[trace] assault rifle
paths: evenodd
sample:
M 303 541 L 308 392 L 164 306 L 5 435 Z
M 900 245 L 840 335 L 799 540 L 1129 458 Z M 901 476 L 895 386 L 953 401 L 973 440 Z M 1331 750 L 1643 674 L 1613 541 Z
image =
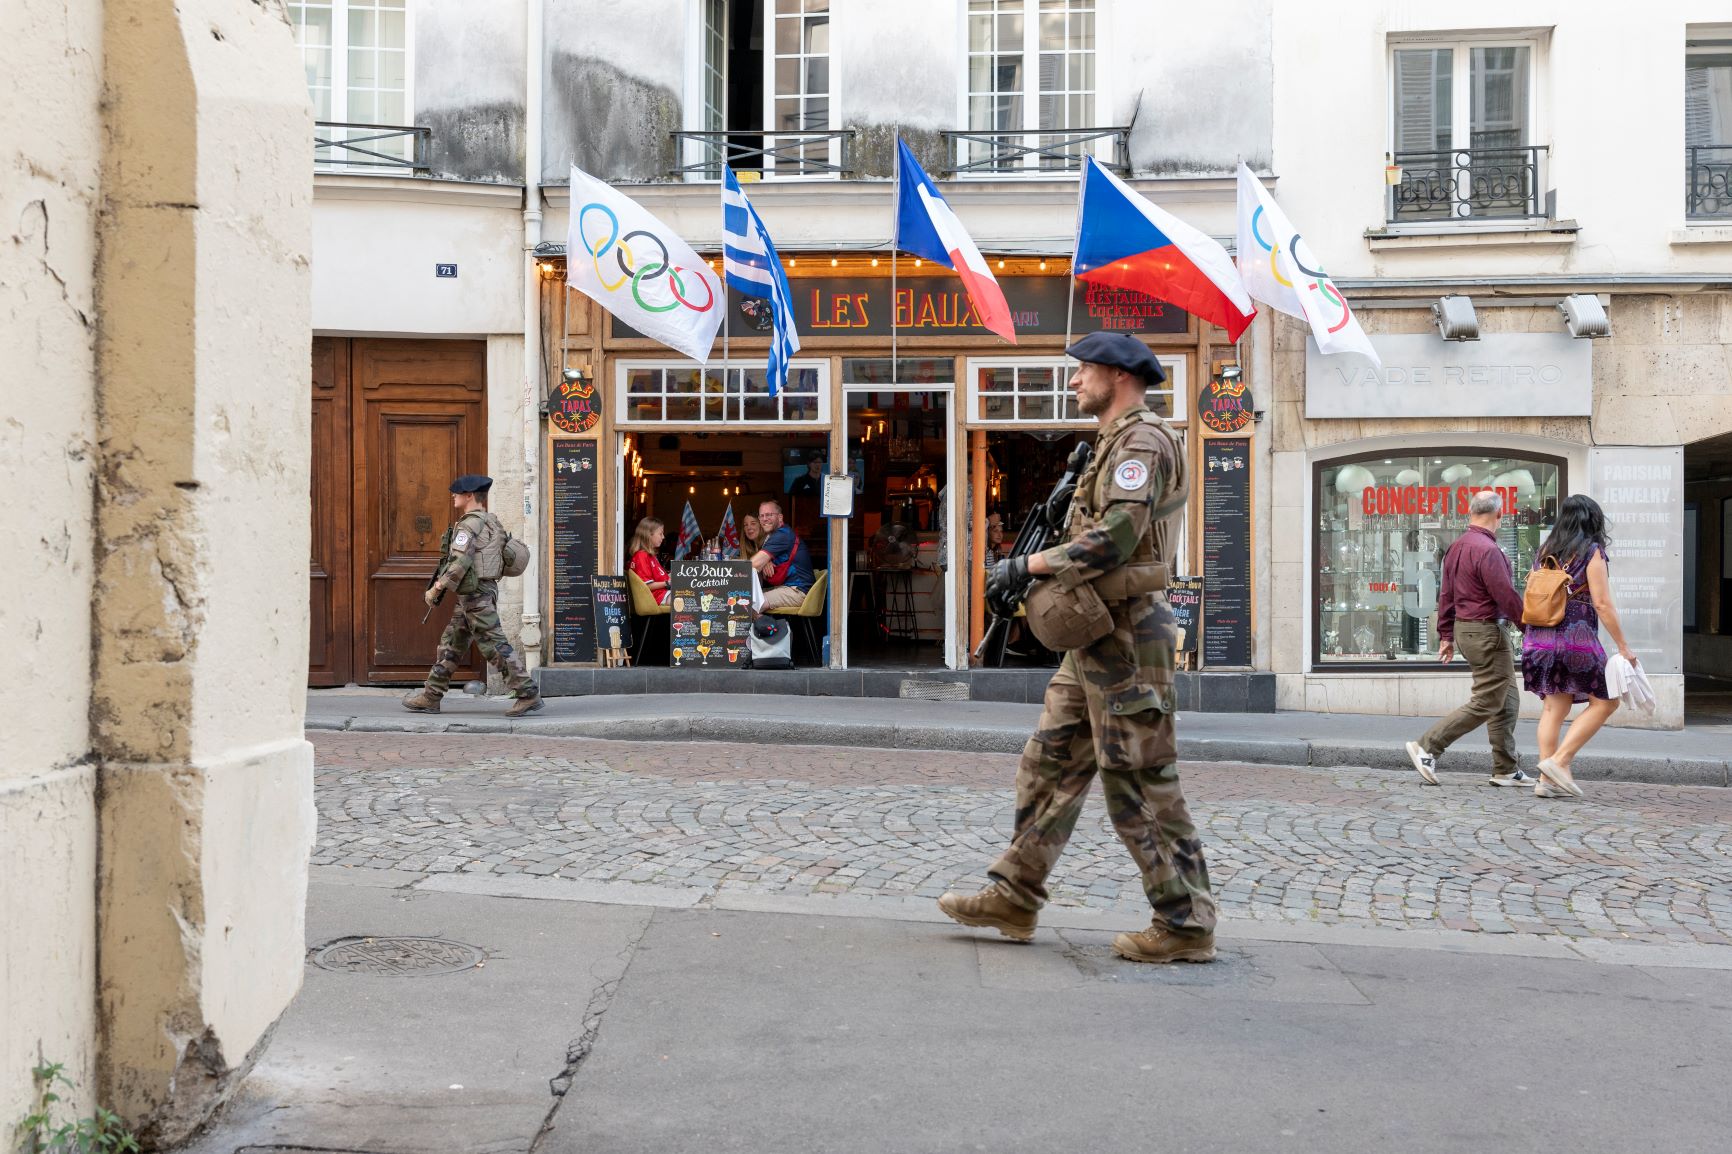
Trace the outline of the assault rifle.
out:
M 1063 526 L 1078 479 L 1093 455 L 1093 443 L 1080 442 L 1067 459 L 1066 469 L 1047 500 L 1031 509 L 1008 556 L 1025 556 L 1040 552 L 1051 546 Z M 1007 596 L 1002 603 L 987 602 L 991 620 L 975 653 L 983 667 L 1002 667 L 1009 632 L 1016 610 L 1033 582 L 1032 577 L 1028 584 Z

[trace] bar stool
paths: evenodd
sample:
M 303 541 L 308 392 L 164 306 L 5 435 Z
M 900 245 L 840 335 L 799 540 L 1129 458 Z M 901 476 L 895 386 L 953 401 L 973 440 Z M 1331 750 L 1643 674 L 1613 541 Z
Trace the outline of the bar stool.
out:
M 912 569 L 879 569 L 876 574 L 882 584 L 880 626 L 887 638 L 913 643 L 918 641 L 918 623 L 912 587 Z
M 877 591 L 872 571 L 858 567 L 850 570 L 847 609 L 850 625 L 855 617 L 863 616 L 868 624 L 875 624 L 878 618 L 878 602 Z

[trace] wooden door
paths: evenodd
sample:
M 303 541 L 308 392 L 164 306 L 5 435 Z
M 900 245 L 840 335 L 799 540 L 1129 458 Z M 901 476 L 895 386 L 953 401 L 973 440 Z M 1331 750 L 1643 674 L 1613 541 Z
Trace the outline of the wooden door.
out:
M 485 342 L 320 338 L 313 346 L 311 616 L 308 685 L 419 683 L 426 675 L 452 607 L 449 599 L 424 622 L 423 589 L 437 562 L 440 538 L 454 516 L 448 485 L 457 474 L 486 472 L 485 391 Z M 456 677 L 462 680 L 486 676 L 473 647 Z
M 341 686 L 353 681 L 354 621 L 352 546 L 353 481 L 351 447 L 349 340 L 319 337 L 313 341 L 312 384 L 312 436 L 310 606 L 309 686 Z
M 416 682 L 425 676 L 450 611 L 449 599 L 426 620 L 422 592 L 437 562 L 440 537 L 453 516 L 449 486 L 455 475 L 486 471 L 485 399 L 486 373 L 485 342 L 469 341 L 356 339 L 351 343 L 355 525 L 356 617 L 354 664 L 357 676 L 367 682 Z M 458 679 L 485 676 L 473 648 Z

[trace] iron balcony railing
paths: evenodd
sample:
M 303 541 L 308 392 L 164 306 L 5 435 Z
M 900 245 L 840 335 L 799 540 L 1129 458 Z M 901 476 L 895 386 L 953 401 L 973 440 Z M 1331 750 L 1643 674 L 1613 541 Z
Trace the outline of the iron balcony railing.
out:
M 1397 152 L 1394 156 L 1400 179 L 1391 190 L 1390 219 L 1393 223 L 1459 219 L 1513 219 L 1543 217 L 1541 166 L 1547 146 L 1525 146 L 1461 149 L 1432 152 Z
M 671 133 L 681 161 L 669 170 L 671 175 L 691 180 L 720 180 L 722 163 L 740 171 L 757 171 L 765 177 L 814 176 L 841 177 L 852 175 L 854 129 L 825 131 L 785 132 L 742 131 L 675 131 Z
M 1732 145 L 1687 146 L 1687 214 L 1690 219 L 1707 220 L 1732 220 Z
M 392 169 L 412 172 L 419 175 L 431 175 L 430 156 L 431 129 L 426 127 L 396 126 L 333 122 L 315 122 L 315 167 L 336 170 L 371 169 Z
M 1035 131 L 987 130 L 945 131 L 943 135 L 948 143 L 948 173 L 952 176 L 977 175 L 1036 175 L 1080 171 L 1087 156 L 1094 156 L 1097 162 L 1119 174 L 1129 173 L 1129 127 L 1102 127 L 1071 130 L 1047 130 Z M 1111 141 L 1110 156 L 1101 156 L 1104 141 Z

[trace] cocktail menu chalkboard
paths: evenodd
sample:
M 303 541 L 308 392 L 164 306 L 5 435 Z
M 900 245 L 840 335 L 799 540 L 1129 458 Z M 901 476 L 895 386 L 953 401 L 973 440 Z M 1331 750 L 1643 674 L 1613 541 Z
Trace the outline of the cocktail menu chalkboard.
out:
M 593 440 L 556 438 L 551 441 L 551 495 L 548 512 L 552 545 L 552 603 L 553 661 L 557 663 L 588 663 L 597 660 L 596 626 L 591 585 L 596 566 L 598 541 L 597 446 Z
M 1184 634 L 1178 651 L 1182 653 L 1196 653 L 1198 646 L 1198 629 L 1204 584 L 1201 578 L 1172 578 L 1165 593 L 1177 626 Z
M 629 649 L 632 644 L 629 593 L 626 579 L 622 576 L 597 575 L 591 579 L 595 635 L 598 648 L 616 651 Z
M 1203 546 L 1204 588 L 1202 606 L 1204 667 L 1246 667 L 1252 664 L 1251 638 L 1252 540 L 1251 507 L 1251 440 L 1243 438 L 1207 439 L 1203 444 Z
M 670 662 L 673 666 L 718 666 L 739 668 L 747 652 L 752 618 L 752 570 L 749 562 L 743 560 L 721 561 L 675 561 L 670 572 L 671 651 Z

